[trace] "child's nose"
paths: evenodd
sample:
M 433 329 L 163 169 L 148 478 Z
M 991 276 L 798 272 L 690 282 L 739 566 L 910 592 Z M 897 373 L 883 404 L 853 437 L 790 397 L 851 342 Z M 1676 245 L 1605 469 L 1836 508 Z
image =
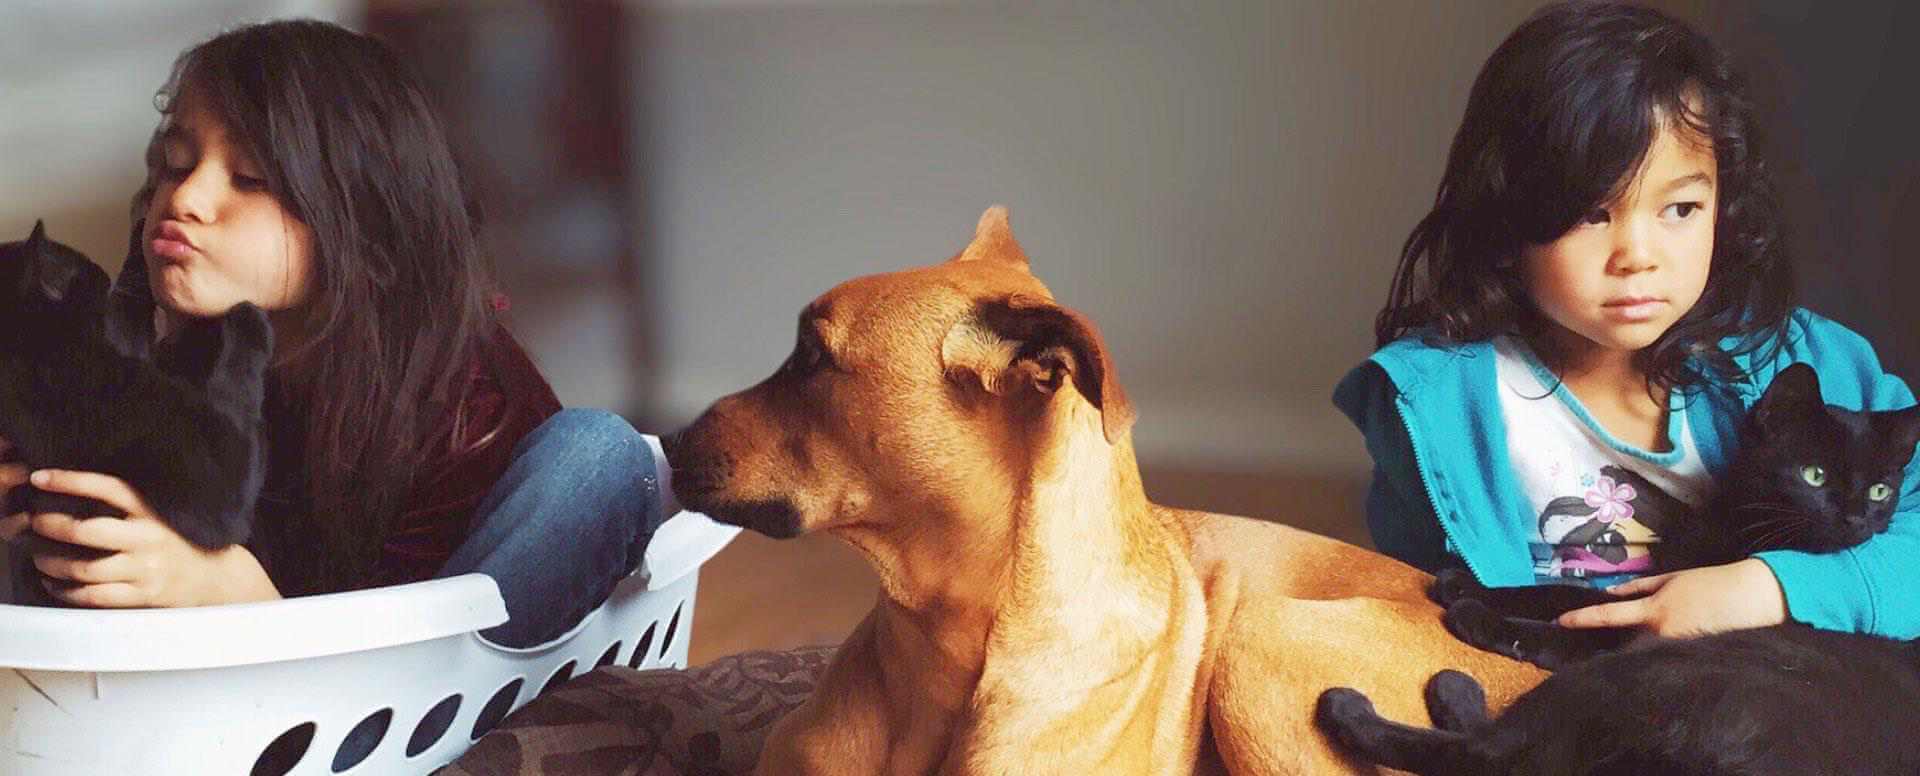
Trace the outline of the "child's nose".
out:
M 1608 270 L 1613 274 L 1634 274 L 1656 268 L 1658 263 L 1653 242 L 1643 232 L 1642 228 L 1632 224 L 1626 224 L 1616 231 L 1614 250 L 1609 260 Z
M 208 221 L 214 210 L 217 195 L 215 176 L 203 165 L 187 173 L 171 191 L 167 201 L 167 217 L 178 220 L 200 222 Z

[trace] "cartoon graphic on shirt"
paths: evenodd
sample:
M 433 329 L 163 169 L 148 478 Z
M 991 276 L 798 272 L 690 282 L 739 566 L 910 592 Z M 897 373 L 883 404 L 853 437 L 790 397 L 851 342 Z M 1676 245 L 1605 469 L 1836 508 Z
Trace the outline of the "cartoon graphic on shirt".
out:
M 1542 512 L 1539 522 L 1540 536 L 1552 553 L 1536 563 L 1536 576 L 1548 581 L 1587 580 L 1645 573 L 1651 570 L 1650 543 L 1656 540 L 1661 528 L 1674 520 L 1690 519 L 1690 508 L 1628 468 L 1606 464 L 1595 474 L 1582 475 L 1581 482 L 1587 489 L 1580 495 L 1554 498 Z

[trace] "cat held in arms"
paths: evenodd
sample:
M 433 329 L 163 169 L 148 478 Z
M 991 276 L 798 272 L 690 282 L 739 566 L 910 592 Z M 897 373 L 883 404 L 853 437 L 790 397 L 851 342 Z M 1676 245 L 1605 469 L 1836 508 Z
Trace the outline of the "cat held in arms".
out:
M 1630 637 L 1632 633 L 1562 629 L 1548 621 L 1562 611 L 1616 598 L 1592 589 L 1547 586 L 1487 589 L 1456 573 L 1436 581 L 1434 597 L 1448 606 L 1448 629 L 1474 645 L 1561 669 L 1491 720 L 1480 684 L 1462 672 L 1444 670 L 1430 678 L 1425 697 L 1438 730 L 1417 728 L 1381 718 L 1365 695 L 1346 687 L 1327 690 L 1319 699 L 1315 722 L 1344 748 L 1366 762 L 1434 776 L 1677 774 L 1744 776 L 1803 774 L 1920 774 L 1920 643 L 1821 630 L 1794 623 L 1680 640 Z M 1854 546 L 1887 529 L 1920 434 L 1920 407 L 1880 412 L 1856 412 L 1824 404 L 1813 368 L 1798 363 L 1782 371 L 1748 416 L 1740 449 L 1711 504 L 1689 526 L 1674 525 L 1656 546 L 1656 571 L 1728 562 L 1771 548 L 1831 552 Z
M 266 465 L 262 413 L 266 373 L 272 350 L 272 329 L 263 311 L 244 303 L 217 318 L 190 320 L 164 341 L 150 345 L 113 332 L 141 328 L 109 326 L 110 284 L 104 271 L 79 252 L 48 238 L 40 223 L 25 240 L 0 244 L 0 439 L 12 444 L 8 455 L 34 467 L 100 472 L 124 479 L 182 538 L 209 550 L 246 541 Z M 47 492 L 23 484 L 10 492 L 2 513 L 57 512 L 79 516 L 125 516 L 120 510 L 96 501 Z M 16 597 L 38 602 L 38 576 L 29 564 L 15 564 Z M 84 551 L 38 539 L 63 551 Z M 144 273 L 128 273 L 134 282 L 144 282 Z

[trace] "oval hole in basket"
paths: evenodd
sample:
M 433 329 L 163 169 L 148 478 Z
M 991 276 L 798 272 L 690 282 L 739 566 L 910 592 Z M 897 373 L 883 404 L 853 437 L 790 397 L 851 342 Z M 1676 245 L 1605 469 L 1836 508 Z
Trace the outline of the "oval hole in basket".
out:
M 516 678 L 495 692 L 483 707 L 475 721 L 472 733 L 472 739 L 477 740 L 486 734 L 509 713 L 523 683 L 523 678 Z
M 410 736 L 405 752 L 407 757 L 414 757 L 424 752 L 438 742 L 450 727 L 458 712 L 462 699 L 461 694 L 454 694 L 437 703 L 422 718 Z
M 678 606 L 670 621 L 660 646 L 659 657 L 664 660 L 673 643 L 681 617 L 684 604 Z
M 316 723 L 306 722 L 290 728 L 279 736 L 264 749 L 250 771 L 252 776 L 282 776 L 292 770 L 301 760 L 311 743 L 316 731 Z
M 638 669 L 648 655 L 658 623 L 650 623 L 641 637 L 628 663 L 628 667 Z
M 622 641 L 614 641 L 596 662 L 594 668 L 599 668 L 607 666 L 611 664 L 617 659 L 618 653 L 622 645 Z
M 539 694 L 544 695 L 570 679 L 574 668 L 576 664 L 574 660 L 569 660 L 558 669 L 554 673 L 540 690 Z
M 369 715 L 354 726 L 342 742 L 333 759 L 331 768 L 333 773 L 342 773 L 360 764 L 375 750 L 384 739 L 393 718 L 393 710 L 387 707 Z

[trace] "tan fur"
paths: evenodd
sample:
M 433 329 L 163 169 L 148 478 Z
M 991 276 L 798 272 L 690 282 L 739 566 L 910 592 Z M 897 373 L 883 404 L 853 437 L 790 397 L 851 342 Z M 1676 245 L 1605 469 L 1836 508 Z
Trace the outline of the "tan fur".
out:
M 882 598 L 837 654 L 812 697 L 771 732 L 758 774 L 1314 774 L 1362 772 L 1333 751 L 1311 723 L 1315 699 L 1328 686 L 1357 686 L 1389 717 L 1424 724 L 1423 683 L 1436 670 L 1457 667 L 1479 678 L 1498 707 L 1543 678 L 1537 670 L 1461 645 L 1446 633 L 1424 592 L 1429 576 L 1383 555 L 1273 523 L 1161 507 L 1145 499 L 1129 433 L 1133 415 L 1098 333 L 1086 318 L 1053 304 L 1012 234 L 1003 208 L 987 210 L 967 250 L 942 265 L 850 280 L 808 306 L 794 358 L 766 382 L 720 401 L 669 444 L 681 497 L 690 507 L 776 535 L 825 530 L 864 552 L 882 579 Z

